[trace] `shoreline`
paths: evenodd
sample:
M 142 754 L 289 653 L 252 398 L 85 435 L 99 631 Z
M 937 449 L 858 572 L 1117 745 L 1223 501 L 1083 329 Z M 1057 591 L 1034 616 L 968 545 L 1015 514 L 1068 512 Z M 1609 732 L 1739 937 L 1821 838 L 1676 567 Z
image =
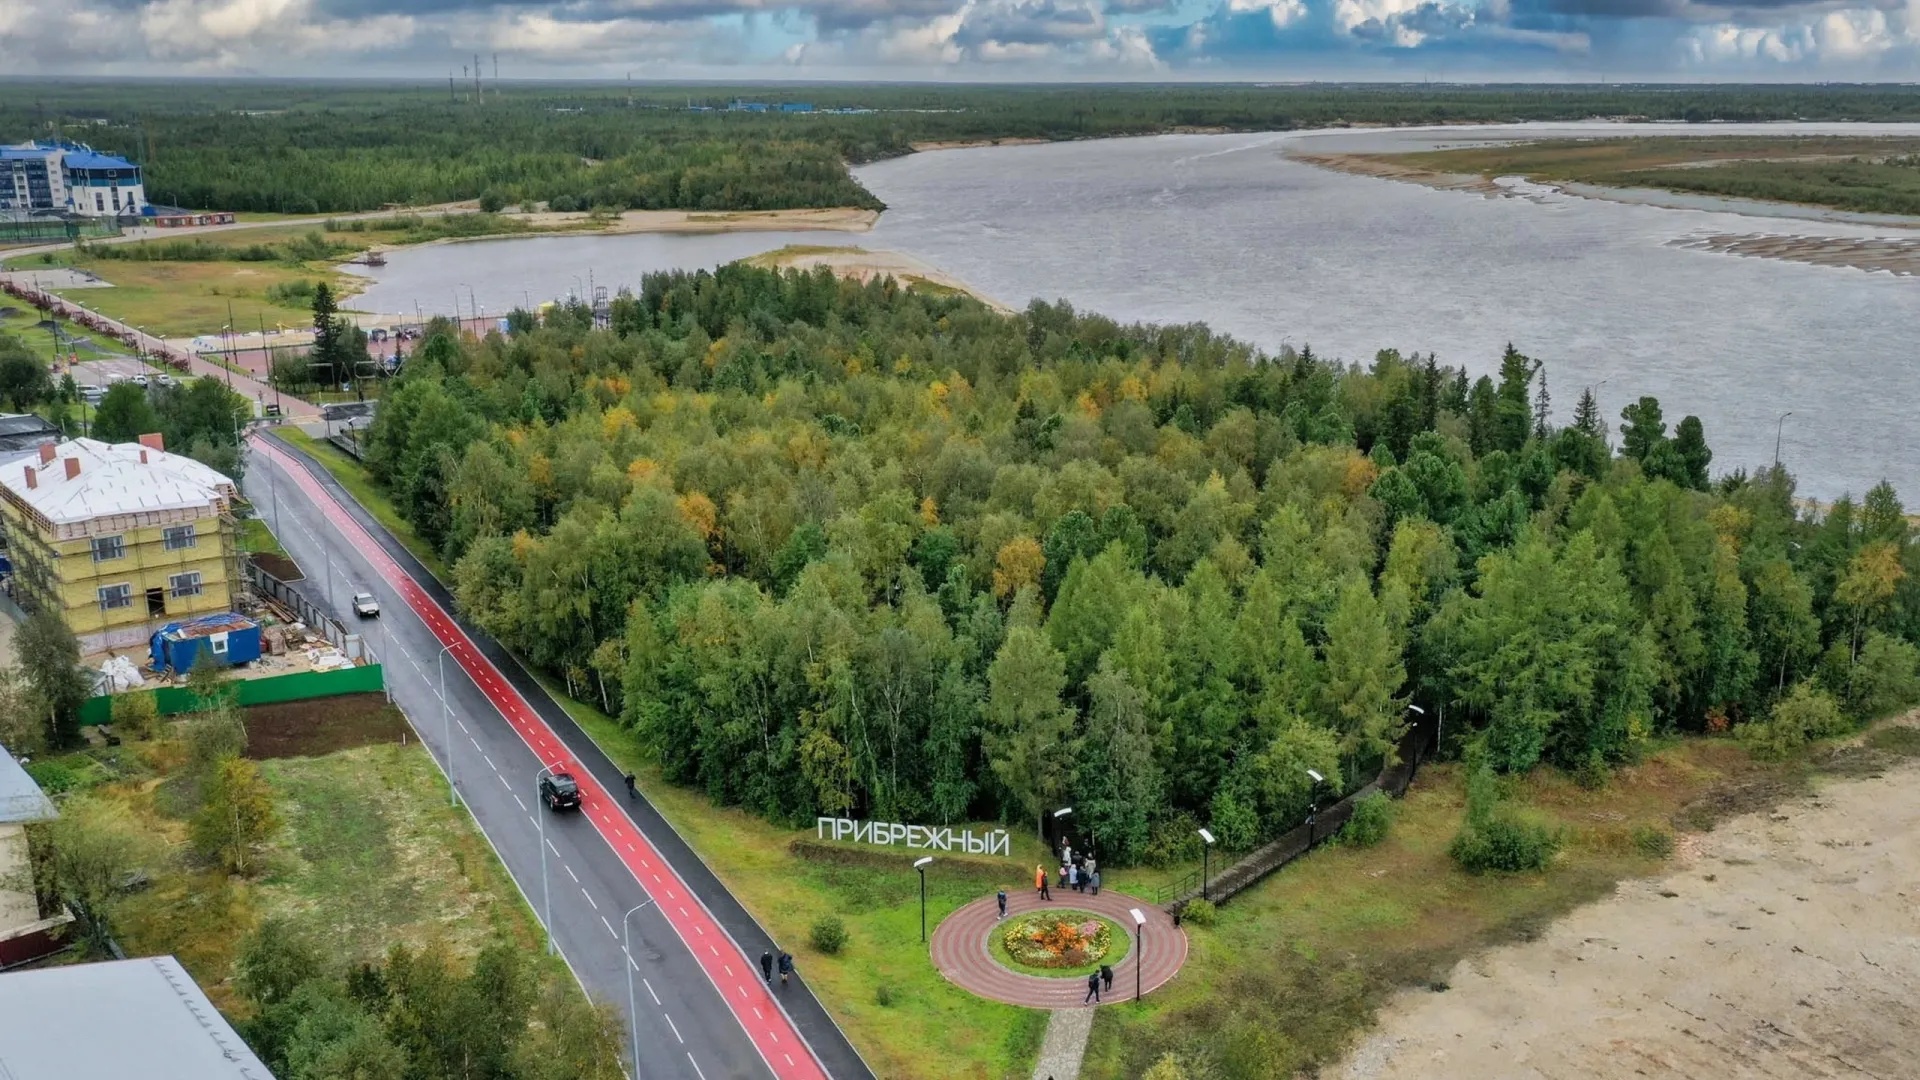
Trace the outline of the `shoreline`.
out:
M 739 261 L 760 268 L 809 270 L 824 266 L 840 277 L 865 283 L 877 278 L 891 276 L 906 286 L 967 295 L 1001 314 L 1015 313 L 1011 307 L 913 256 L 891 250 L 872 250 L 855 246 L 790 246 Z
M 1771 221 L 1808 221 L 1920 230 L 1920 218 L 1903 219 L 1895 215 L 1869 215 L 1792 203 L 1768 204 L 1762 201 L 1693 197 L 1646 188 L 1613 188 L 1592 184 L 1445 172 L 1394 160 L 1395 155 L 1287 151 L 1286 158 L 1331 171 L 1429 187 L 1435 190 L 1469 192 L 1487 198 L 1528 198 L 1543 192 L 1626 205 L 1724 213 Z M 1852 237 L 1749 232 L 1691 236 L 1670 241 L 1670 247 L 1907 276 L 1920 275 L 1920 240 L 1903 237 Z

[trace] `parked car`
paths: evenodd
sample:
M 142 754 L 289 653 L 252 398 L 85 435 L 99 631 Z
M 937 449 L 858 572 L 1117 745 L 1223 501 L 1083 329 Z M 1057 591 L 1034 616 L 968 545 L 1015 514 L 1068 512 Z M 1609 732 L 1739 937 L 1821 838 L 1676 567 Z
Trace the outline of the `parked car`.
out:
M 150 381 L 152 385 L 163 387 L 172 387 L 176 385 L 176 380 L 170 375 L 163 373 L 150 376 Z
M 543 775 L 539 781 L 540 796 L 550 810 L 556 812 L 566 809 L 579 809 L 581 802 L 580 792 L 577 782 L 569 773 L 558 772 Z
M 371 593 L 361 592 L 353 595 L 352 600 L 352 605 L 355 612 L 360 618 L 368 618 L 377 617 L 380 613 L 380 607 L 376 598 Z

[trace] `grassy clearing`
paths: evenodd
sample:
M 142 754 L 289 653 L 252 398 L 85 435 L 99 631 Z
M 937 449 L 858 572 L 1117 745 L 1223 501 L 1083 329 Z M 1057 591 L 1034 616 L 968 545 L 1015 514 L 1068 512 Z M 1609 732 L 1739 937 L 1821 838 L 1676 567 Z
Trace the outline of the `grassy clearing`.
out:
M 188 849 L 184 799 L 173 778 L 185 755 L 178 742 L 156 741 L 83 751 L 60 759 L 76 772 L 82 785 L 127 803 L 170 852 L 147 888 L 120 898 L 113 911 L 117 937 L 129 955 L 176 954 L 219 1006 L 232 1007 L 231 965 L 245 936 L 266 917 L 287 916 L 324 944 L 323 953 L 341 962 L 375 959 L 395 944 L 444 940 L 466 955 L 497 933 L 535 950 L 540 941 L 537 925 L 487 844 L 464 812 L 446 806 L 439 775 L 419 743 L 370 745 L 315 757 L 282 758 L 260 763 L 282 825 L 270 846 L 259 878 L 232 878 L 201 863 Z
M 217 333 L 230 322 L 242 331 L 264 325 L 269 328 L 302 326 L 312 321 L 310 308 L 273 302 L 265 297 L 268 288 L 316 278 L 345 282 L 347 277 L 326 270 L 272 263 L 212 262 L 143 262 L 79 258 L 73 264 L 91 270 L 114 287 L 67 290 L 60 295 L 109 317 L 165 337 Z
M 1888 163 L 1887 159 L 1920 153 L 1920 140 L 1903 138 L 1816 137 L 1618 138 L 1550 141 L 1372 157 L 1376 160 L 1446 173 L 1492 176 L 1523 175 L 1537 181 L 1582 182 L 1615 187 L 1648 187 L 1712 195 L 1782 201 L 1851 211 L 1920 214 L 1920 167 Z
M 266 552 L 286 557 L 286 553 L 266 522 L 258 518 L 250 517 L 240 521 L 240 541 L 242 550 L 249 552 Z

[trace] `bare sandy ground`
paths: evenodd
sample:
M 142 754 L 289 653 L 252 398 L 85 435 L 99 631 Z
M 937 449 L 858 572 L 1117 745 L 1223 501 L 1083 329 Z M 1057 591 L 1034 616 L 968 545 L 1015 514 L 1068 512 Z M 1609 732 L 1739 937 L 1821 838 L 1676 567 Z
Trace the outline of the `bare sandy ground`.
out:
M 965 283 L 911 256 L 891 251 L 874 251 L 852 246 L 840 247 L 788 247 L 748 260 L 756 265 L 768 267 L 807 269 L 819 266 L 828 267 L 840 276 L 866 282 L 878 277 L 890 276 L 909 284 L 925 284 L 968 294 L 999 311 L 1012 311 L 1006 305 L 982 294 Z
M 1378 1029 L 1326 1076 L 1358 1080 L 1668 1077 L 1707 1078 L 1920 1078 L 1920 767 L 1910 762 L 1868 779 L 1822 781 L 1820 792 L 1769 811 L 1731 819 L 1710 833 L 1686 839 L 1667 878 L 1623 884 L 1614 896 L 1564 917 L 1536 941 L 1489 951 L 1458 964 L 1444 991 L 1403 991 L 1380 1013 Z

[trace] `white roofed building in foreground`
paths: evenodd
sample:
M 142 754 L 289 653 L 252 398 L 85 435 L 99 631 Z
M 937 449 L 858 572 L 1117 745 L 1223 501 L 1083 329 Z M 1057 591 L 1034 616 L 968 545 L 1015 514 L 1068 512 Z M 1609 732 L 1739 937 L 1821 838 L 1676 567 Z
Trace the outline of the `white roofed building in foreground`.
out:
M 16 1080 L 271 1080 L 273 1076 L 173 957 L 154 957 L 0 973 L 0 1077 Z
M 0 528 L 13 569 L 12 594 L 26 609 L 57 611 L 87 651 L 143 646 L 158 626 L 188 616 L 231 609 L 238 580 L 236 526 L 231 512 L 238 490 L 230 478 L 184 455 L 168 453 L 159 434 L 143 435 L 138 443 L 109 444 L 85 438 L 39 446 L 33 454 L 0 462 Z

